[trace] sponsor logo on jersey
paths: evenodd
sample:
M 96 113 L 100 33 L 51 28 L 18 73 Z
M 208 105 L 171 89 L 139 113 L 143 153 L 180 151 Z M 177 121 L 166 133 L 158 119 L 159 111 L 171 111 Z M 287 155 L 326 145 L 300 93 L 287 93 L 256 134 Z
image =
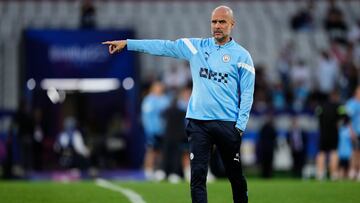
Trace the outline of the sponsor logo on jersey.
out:
M 206 68 L 200 68 L 200 72 L 199 73 L 200 77 L 215 81 L 223 83 L 227 83 L 228 74 L 226 73 L 222 73 L 213 71 Z

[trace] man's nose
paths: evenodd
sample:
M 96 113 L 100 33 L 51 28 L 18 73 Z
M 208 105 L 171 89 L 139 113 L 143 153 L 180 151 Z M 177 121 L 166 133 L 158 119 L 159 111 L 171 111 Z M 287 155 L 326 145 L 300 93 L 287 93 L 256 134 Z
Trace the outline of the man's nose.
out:
M 221 24 L 220 23 L 216 23 L 215 25 L 214 23 L 214 29 L 219 30 L 221 29 Z

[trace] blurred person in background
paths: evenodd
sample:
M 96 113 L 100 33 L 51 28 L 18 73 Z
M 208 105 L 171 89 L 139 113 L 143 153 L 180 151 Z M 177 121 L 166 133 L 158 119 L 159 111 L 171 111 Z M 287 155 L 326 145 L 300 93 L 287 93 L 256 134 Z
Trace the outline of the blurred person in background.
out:
M 186 179 L 189 178 L 190 168 L 190 163 L 188 159 L 188 152 L 185 156 L 187 160 L 182 160 L 184 151 L 183 149 L 185 144 L 187 143 L 183 141 L 187 141 L 185 131 L 185 118 L 188 101 L 190 99 L 191 91 L 189 88 L 182 88 L 173 100 L 170 105 L 165 111 L 163 115 L 166 122 L 165 132 L 164 139 L 164 168 L 168 176 L 169 182 L 174 183 L 178 183 L 182 172 L 181 169 L 183 169 L 183 172 Z
M 138 51 L 155 55 L 166 56 L 188 60 L 190 64 L 193 82 L 193 89 L 186 116 L 189 120 L 186 129 L 189 138 L 190 148 L 191 180 L 191 195 L 193 203 L 207 203 L 206 179 L 207 175 L 211 148 L 215 144 L 219 150 L 232 188 L 234 202 L 248 203 L 247 183 L 242 171 L 240 148 L 243 133 L 246 128 L 253 100 L 255 77 L 255 70 L 252 59 L 248 51 L 234 41 L 231 37 L 231 32 L 235 24 L 232 10 L 226 6 L 219 6 L 213 10 L 211 17 L 211 29 L 213 38 L 185 38 L 174 41 L 164 40 L 123 40 L 102 42 L 107 45 L 111 54 L 122 51 L 126 45 L 128 50 Z
M 360 18 L 358 19 L 357 19 L 355 24 L 351 27 L 349 32 L 348 33 L 348 40 L 350 43 L 354 43 L 355 44 L 360 42 Z
M 151 84 L 150 91 L 144 98 L 141 107 L 142 119 L 142 123 L 144 128 L 146 139 L 146 149 L 144 161 L 144 169 L 145 177 L 149 180 L 161 180 L 165 178 L 165 173 L 161 170 L 160 166 L 161 166 L 163 138 L 165 129 L 165 122 L 163 118 L 163 114 L 166 109 L 169 105 L 169 98 L 165 95 L 164 90 L 164 85 L 160 81 L 156 81 Z
M 359 67 L 356 66 L 354 44 L 350 43 L 346 45 L 345 50 L 344 59 L 341 65 L 342 93 L 344 94 L 344 98 L 348 98 L 351 97 L 356 88 L 357 88 L 359 80 Z
M 296 64 L 291 68 L 290 73 L 291 84 L 293 97 L 293 101 L 292 105 L 294 110 L 296 111 L 300 111 L 304 109 L 307 100 L 309 95 L 312 90 L 312 74 L 309 67 L 304 60 L 298 60 Z
M 3 170 L 2 177 L 5 179 L 10 179 L 14 178 L 17 174 L 14 174 L 14 160 L 16 151 L 15 151 L 14 147 L 17 143 L 16 142 L 16 137 L 14 127 L 14 123 L 12 122 L 10 122 L 9 130 L 8 128 L 5 132 L 5 137 L 6 135 L 4 150 L 5 150 L 4 155 L 5 155 L 2 165 L 3 163 Z
M 83 0 L 81 8 L 80 25 L 81 28 L 84 29 L 92 29 L 96 28 L 96 11 L 94 6 L 93 5 L 92 0 Z
M 8 130 L 6 126 L 4 125 L 0 127 L 0 178 L 4 176 L 4 169 L 5 161 L 9 155 L 7 153 L 7 142 L 6 144 L 8 137 Z M 0 115 L 0 122 L 2 122 L 1 113 Z
M 273 106 L 275 111 L 280 112 L 286 110 L 287 106 L 287 97 L 283 84 L 280 82 L 276 82 L 272 87 L 271 93 L 272 105 Z
M 186 133 L 181 142 L 182 148 L 182 164 L 183 174 L 186 181 L 190 182 L 190 176 L 191 172 L 190 165 L 189 148 L 189 144 L 187 134 L 186 136 Z M 189 102 L 191 95 L 191 86 L 189 85 L 183 88 L 178 102 L 181 109 L 186 113 L 186 112 Z M 187 123 L 187 121 L 185 121 L 185 126 Z
M 189 69 L 189 65 L 187 61 L 186 61 L 177 66 L 176 64 L 172 64 L 170 68 L 165 70 L 163 77 L 163 82 L 166 87 L 166 89 L 172 91 L 170 92 L 176 91 L 186 86 L 191 80 L 191 74 Z
M 335 41 L 342 44 L 346 44 L 347 40 L 347 35 L 348 27 L 346 23 L 344 18 L 343 11 L 336 5 L 336 1 L 334 0 L 329 0 L 328 3 L 328 8 L 324 21 L 324 27 L 328 34 L 329 38 L 331 41 Z
M 42 170 L 43 164 L 43 143 L 45 135 L 45 131 L 44 127 L 42 111 L 40 108 L 35 108 L 34 113 L 34 146 L 33 150 L 34 158 L 33 162 L 34 161 L 33 165 L 35 170 Z
M 339 179 L 342 179 L 350 177 L 349 176 L 350 162 L 352 154 L 352 145 L 351 130 L 350 119 L 347 115 L 343 115 L 339 123 L 339 140 L 338 149 L 339 163 L 338 170 Z
M 351 179 L 355 179 L 355 178 L 360 181 L 360 85 L 358 85 L 354 93 L 353 97 L 349 99 L 345 105 L 346 111 L 350 118 L 351 126 L 350 130 L 354 148 L 353 154 L 351 162 L 351 168 L 349 174 L 349 175 Z
M 304 8 L 299 9 L 295 14 L 295 15 L 291 17 L 291 28 L 295 31 L 303 31 L 305 32 L 314 30 L 315 26 L 313 14 L 314 14 L 314 2 L 315 1 L 312 0 L 308 1 L 306 7 Z
M 271 112 L 267 114 L 266 120 L 264 124 L 261 128 L 259 134 L 259 136 L 257 146 L 258 159 L 261 169 L 261 177 L 266 178 L 271 178 L 273 175 L 273 170 L 274 150 L 275 152 L 277 133 L 273 122 L 274 120 L 273 113 Z
M 304 166 L 306 162 L 307 142 L 307 137 L 305 132 L 301 127 L 299 124 L 298 117 L 294 115 L 291 119 L 291 125 L 287 136 L 289 144 L 291 149 L 293 161 L 293 165 L 292 170 L 294 177 L 301 178 L 302 176 L 302 171 Z
M 348 36 L 349 44 L 351 47 L 351 51 L 348 55 L 352 57 L 352 61 L 356 68 L 358 76 L 359 78 L 360 74 L 359 70 L 360 68 L 360 18 L 358 19 L 357 19 L 356 23 L 352 28 Z
M 64 122 L 63 130 L 58 136 L 54 145 L 54 149 L 59 155 L 59 164 L 62 169 L 79 169 L 83 171 L 88 169 L 89 165 L 90 150 L 86 147 L 83 136 L 77 127 L 77 122 L 74 117 L 65 117 Z
M 337 153 L 338 139 L 338 123 L 340 116 L 341 108 L 339 94 L 334 90 L 329 96 L 329 98 L 327 99 L 316 108 L 316 113 L 318 117 L 319 127 L 320 132 L 319 145 L 319 150 L 316 157 L 316 162 L 317 172 L 316 176 L 318 180 L 322 180 L 326 178 L 327 166 L 329 166 L 330 172 L 330 176 L 333 180 L 337 179 L 337 169 L 338 157 Z
M 282 47 L 281 47 L 279 51 L 279 55 L 276 62 L 276 69 L 279 75 L 282 84 L 283 84 L 285 91 L 288 91 L 290 88 L 290 74 L 291 68 L 295 60 L 296 55 L 294 49 L 296 51 L 294 41 L 290 40 L 286 42 L 286 44 Z
M 99 154 L 101 153 L 101 149 L 105 151 L 106 162 L 106 166 L 111 169 L 113 169 L 119 166 L 124 166 L 123 164 L 127 162 L 128 157 L 126 153 L 127 153 L 128 143 L 126 136 L 129 130 L 129 124 L 126 119 L 122 117 L 120 113 L 115 113 L 109 123 L 107 129 L 109 130 L 106 134 L 106 138 L 103 145 L 98 145 Z M 97 142 L 93 143 L 97 145 Z M 103 157 L 97 157 L 100 159 Z
M 33 169 L 33 159 L 34 137 L 34 121 L 30 105 L 24 98 L 20 102 L 19 107 L 13 118 L 13 128 L 14 130 L 12 136 L 12 141 L 16 145 L 13 145 L 15 151 L 19 152 L 20 163 L 19 173 L 22 174 L 26 171 Z M 16 162 L 15 160 L 15 164 L 17 164 Z
M 325 100 L 329 96 L 332 91 L 334 91 L 337 86 L 338 80 L 339 82 L 340 73 L 339 66 L 335 58 L 331 56 L 329 52 L 325 50 L 324 49 L 321 53 L 316 70 L 316 74 L 315 75 L 317 84 L 317 88 L 322 99 L 323 100 Z
M 266 112 L 270 105 L 269 104 L 269 100 L 270 94 L 269 96 L 270 89 L 270 85 L 268 82 L 268 78 L 265 71 L 266 68 L 262 65 L 256 65 L 256 69 L 255 88 L 256 90 L 254 94 L 254 99 L 253 110 L 257 112 L 264 113 Z

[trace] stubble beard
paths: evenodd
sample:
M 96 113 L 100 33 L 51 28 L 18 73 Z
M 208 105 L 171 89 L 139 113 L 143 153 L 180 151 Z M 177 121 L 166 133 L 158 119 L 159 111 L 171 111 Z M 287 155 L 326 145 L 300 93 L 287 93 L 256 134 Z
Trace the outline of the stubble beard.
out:
M 224 43 L 228 37 L 228 36 L 223 34 L 223 36 L 221 37 L 215 37 L 215 34 L 214 36 L 215 40 L 219 43 Z

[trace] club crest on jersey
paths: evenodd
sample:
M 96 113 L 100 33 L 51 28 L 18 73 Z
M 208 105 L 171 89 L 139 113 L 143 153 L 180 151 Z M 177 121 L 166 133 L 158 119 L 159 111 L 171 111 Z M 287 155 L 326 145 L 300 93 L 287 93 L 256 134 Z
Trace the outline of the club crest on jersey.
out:
M 225 56 L 224 54 L 222 58 L 223 62 L 225 62 L 226 63 L 230 61 L 231 57 L 230 59 L 230 55 L 225 54 Z

